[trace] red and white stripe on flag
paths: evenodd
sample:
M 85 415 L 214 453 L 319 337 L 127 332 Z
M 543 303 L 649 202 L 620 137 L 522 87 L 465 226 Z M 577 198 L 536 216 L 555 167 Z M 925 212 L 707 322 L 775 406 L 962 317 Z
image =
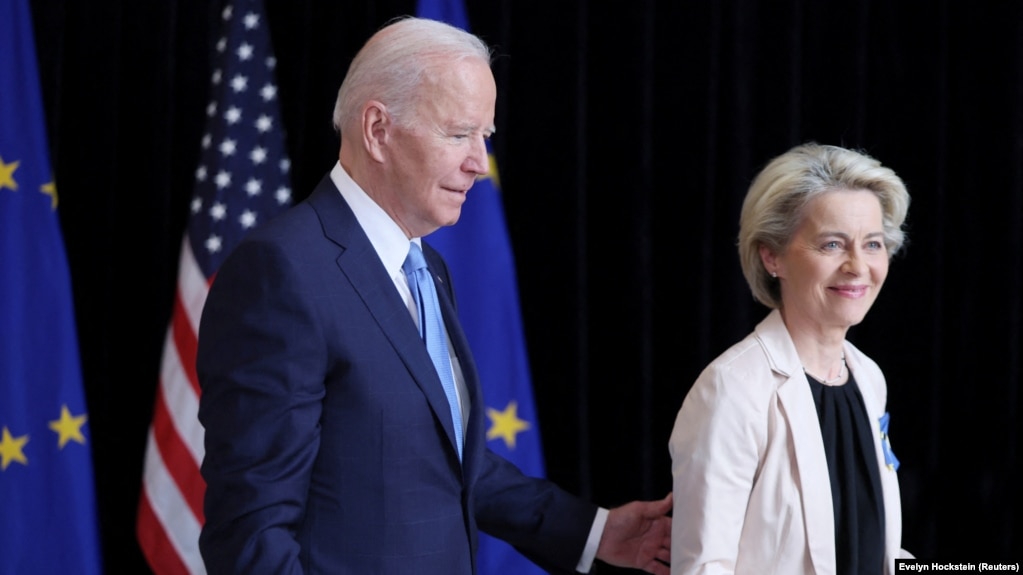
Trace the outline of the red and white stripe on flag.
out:
M 164 346 L 159 384 L 156 397 L 152 423 L 148 435 L 136 534 L 144 553 L 155 572 L 171 574 L 188 574 L 205 573 L 198 547 L 199 534 L 204 519 L 202 510 L 205 485 L 199 471 L 203 455 L 203 431 L 198 419 L 199 389 L 195 367 L 199 319 L 209 286 L 192 254 L 190 242 L 184 241 L 182 247 L 174 309 Z

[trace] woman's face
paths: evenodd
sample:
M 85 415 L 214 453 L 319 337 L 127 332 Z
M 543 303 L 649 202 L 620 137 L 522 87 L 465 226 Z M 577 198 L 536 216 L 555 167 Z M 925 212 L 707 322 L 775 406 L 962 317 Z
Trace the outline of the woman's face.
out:
M 834 190 L 818 196 L 807 207 L 803 220 L 792 239 L 780 255 L 771 254 L 761 247 L 761 256 L 768 271 L 777 274 L 781 286 L 782 306 L 787 325 L 820 332 L 834 328 L 846 329 L 861 322 L 874 302 L 887 276 L 889 259 L 884 240 L 881 203 L 876 195 L 868 190 Z

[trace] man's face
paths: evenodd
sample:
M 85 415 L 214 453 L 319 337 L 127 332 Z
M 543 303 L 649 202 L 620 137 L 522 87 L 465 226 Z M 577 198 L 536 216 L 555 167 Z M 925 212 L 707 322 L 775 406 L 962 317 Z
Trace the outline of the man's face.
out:
M 488 63 L 478 59 L 466 59 L 435 68 L 420 88 L 412 114 L 402 125 L 394 128 L 388 143 L 388 165 L 389 195 L 393 201 L 391 214 L 411 238 L 425 236 L 441 227 L 456 223 L 467 193 L 477 178 L 487 173 L 489 165 L 486 142 L 493 132 L 496 96 L 496 85 Z

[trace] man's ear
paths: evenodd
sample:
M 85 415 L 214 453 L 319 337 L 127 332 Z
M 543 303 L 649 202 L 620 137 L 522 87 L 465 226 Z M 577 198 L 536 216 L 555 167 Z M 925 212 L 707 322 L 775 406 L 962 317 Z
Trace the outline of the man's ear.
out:
M 361 128 L 364 145 L 370 157 L 374 160 L 382 163 L 386 156 L 385 152 L 389 142 L 390 134 L 393 124 L 384 104 L 372 99 L 363 106 Z

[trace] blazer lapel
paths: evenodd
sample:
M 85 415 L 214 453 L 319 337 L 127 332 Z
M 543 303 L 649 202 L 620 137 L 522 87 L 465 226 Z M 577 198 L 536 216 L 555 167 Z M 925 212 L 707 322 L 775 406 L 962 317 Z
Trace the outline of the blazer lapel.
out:
M 834 516 L 830 479 L 815 403 L 796 351 L 779 313 L 776 309 L 755 329 L 767 352 L 774 370 L 787 378 L 778 388 L 778 394 L 784 416 L 789 424 L 793 445 L 793 457 L 802 500 L 807 543 L 815 571 L 818 575 L 826 575 L 835 573 Z
M 807 542 L 816 573 L 823 575 L 833 573 L 835 568 L 834 523 L 833 503 L 826 457 L 820 437 L 821 433 L 813 397 L 802 371 L 791 376 L 779 389 L 779 397 L 792 434 L 794 460 L 802 498 Z
M 885 397 L 878 397 L 877 389 L 884 389 L 879 386 L 873 375 L 873 370 L 868 370 L 865 366 L 861 368 L 859 351 L 850 346 L 846 354 L 848 358 L 850 371 L 856 375 L 859 390 L 863 399 L 868 419 L 872 427 L 872 434 L 879 474 L 881 490 L 885 513 L 886 564 L 891 565 L 899 553 L 901 533 L 901 508 L 900 493 L 896 471 L 887 467 L 883 449 L 880 422 L 885 406 Z

